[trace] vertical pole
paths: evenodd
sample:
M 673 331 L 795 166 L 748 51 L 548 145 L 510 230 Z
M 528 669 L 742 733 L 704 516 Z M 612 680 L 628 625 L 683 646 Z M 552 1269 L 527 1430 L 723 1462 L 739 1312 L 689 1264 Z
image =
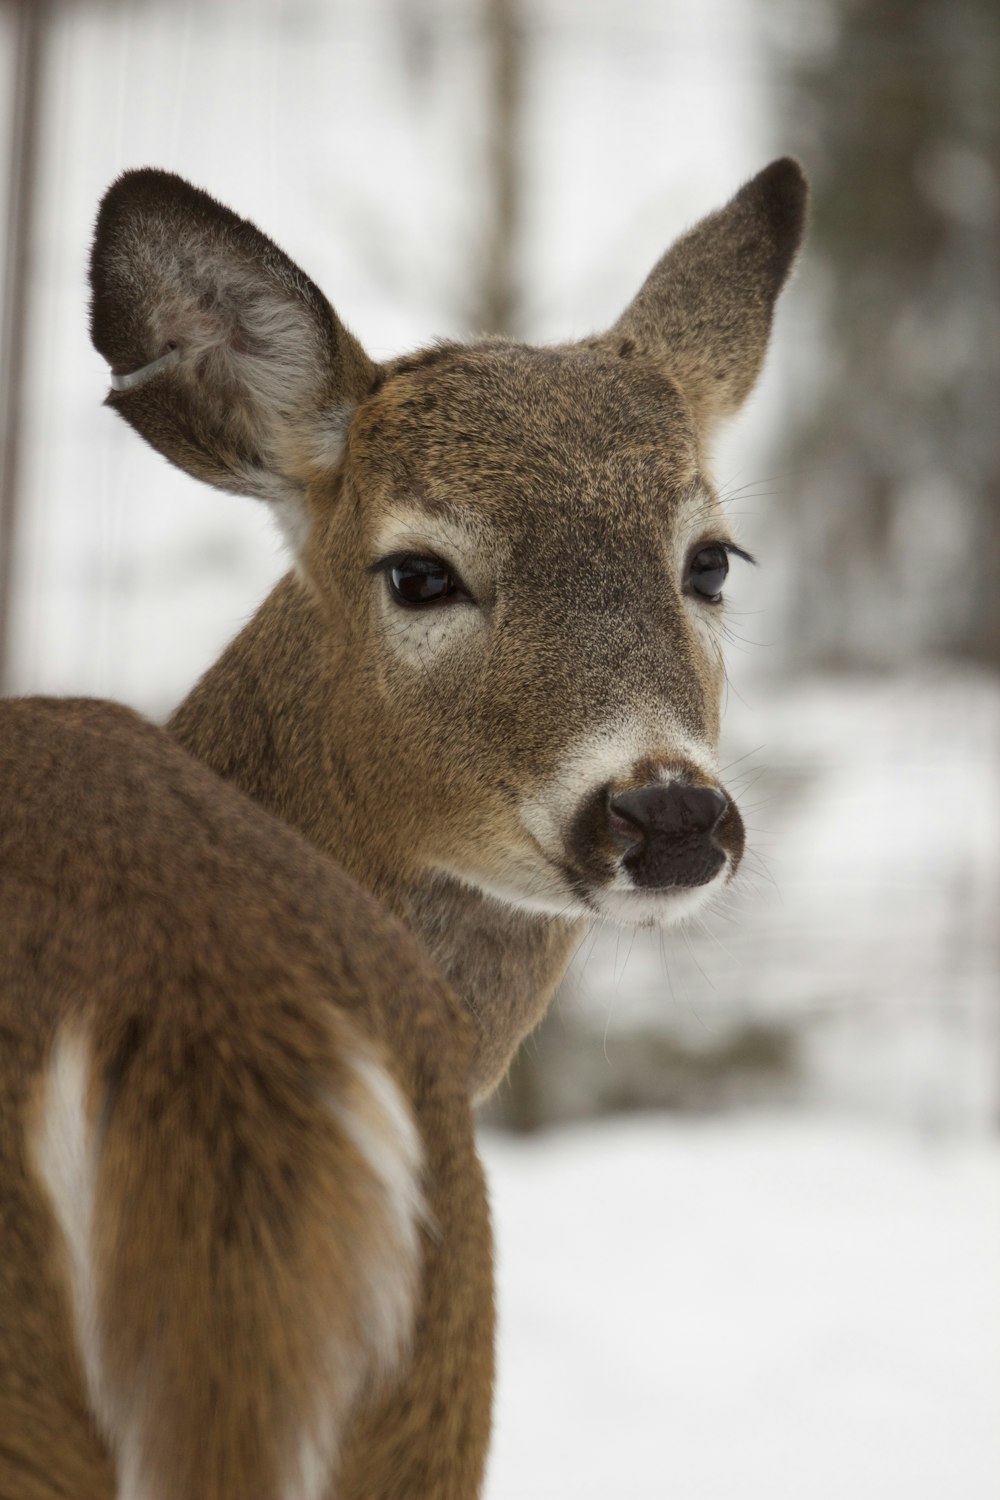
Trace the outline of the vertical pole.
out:
M 12 689 L 12 642 L 14 567 L 18 505 L 22 481 L 26 370 L 31 299 L 31 255 L 36 194 L 40 165 L 42 57 L 44 32 L 49 13 L 49 0 L 4 0 L 15 12 L 15 39 L 13 106 L 9 127 L 7 230 L 3 264 L 2 311 L 0 319 L 0 693 Z
M 524 63 L 524 37 L 516 0 L 485 0 L 483 16 L 487 51 L 487 112 L 486 171 L 489 195 L 490 229 L 482 251 L 483 267 L 479 298 L 480 333 L 511 334 L 519 331 L 516 327 L 521 302 L 517 280 L 516 255 L 521 229 L 521 128 Z

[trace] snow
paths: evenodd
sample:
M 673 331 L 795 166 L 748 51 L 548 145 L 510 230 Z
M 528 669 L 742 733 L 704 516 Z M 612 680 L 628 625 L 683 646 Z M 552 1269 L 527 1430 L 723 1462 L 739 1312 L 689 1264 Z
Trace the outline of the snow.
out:
M 1000 1147 L 968 1136 L 927 1145 L 900 1130 L 791 1116 L 751 1116 L 691 1122 L 648 1117 L 522 1141 L 488 1135 L 482 1143 L 493 1192 L 498 1248 L 500 1327 L 497 1423 L 485 1500 L 754 1500 L 998 1500 L 1000 1481 Z

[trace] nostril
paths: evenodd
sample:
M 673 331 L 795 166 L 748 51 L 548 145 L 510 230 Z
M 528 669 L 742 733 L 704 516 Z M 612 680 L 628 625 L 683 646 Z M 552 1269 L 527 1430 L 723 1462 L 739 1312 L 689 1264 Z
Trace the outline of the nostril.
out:
M 704 820 L 701 825 L 707 831 L 714 831 L 726 814 L 729 805 L 727 795 L 717 788 L 711 787 L 689 788 L 699 794 L 700 815 Z
M 646 839 L 648 829 L 641 820 L 638 811 L 630 812 L 622 804 L 623 798 L 609 797 L 607 805 L 607 820 L 609 829 L 614 840 L 625 850 Z

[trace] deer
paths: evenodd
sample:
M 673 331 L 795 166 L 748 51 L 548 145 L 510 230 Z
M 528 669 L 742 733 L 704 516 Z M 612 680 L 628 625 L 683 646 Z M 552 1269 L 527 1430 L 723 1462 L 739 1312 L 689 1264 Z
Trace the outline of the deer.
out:
M 0 1493 L 27 1500 L 469 1500 L 480 1493 L 489 1442 L 494 1358 L 491 1220 L 472 1116 L 543 1013 L 589 923 L 667 926 L 703 908 L 739 870 L 745 827 L 718 770 L 724 593 L 731 558 L 748 556 L 732 535 L 710 473 L 712 434 L 746 399 L 764 362 L 775 306 L 803 238 L 807 190 L 801 166 L 783 157 L 674 242 L 609 331 L 546 348 L 497 337 L 442 342 L 380 364 L 371 360 L 312 281 L 256 227 L 178 176 L 149 167 L 124 173 L 102 199 L 91 256 L 92 342 L 111 368 L 109 405 L 181 471 L 269 505 L 291 552 L 291 570 L 161 728 L 124 706 L 87 699 L 12 699 L 0 706 L 0 1239 Z

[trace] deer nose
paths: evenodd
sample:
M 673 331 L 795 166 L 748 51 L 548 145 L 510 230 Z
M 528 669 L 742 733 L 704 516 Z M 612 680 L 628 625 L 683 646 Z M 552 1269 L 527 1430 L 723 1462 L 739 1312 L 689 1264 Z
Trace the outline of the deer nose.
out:
M 614 837 L 627 846 L 621 862 L 639 888 L 695 887 L 709 882 L 718 872 L 726 857 L 714 835 L 729 807 L 728 797 L 718 788 L 688 785 L 677 780 L 665 784 L 659 783 L 611 796 L 608 801 L 608 821 Z

